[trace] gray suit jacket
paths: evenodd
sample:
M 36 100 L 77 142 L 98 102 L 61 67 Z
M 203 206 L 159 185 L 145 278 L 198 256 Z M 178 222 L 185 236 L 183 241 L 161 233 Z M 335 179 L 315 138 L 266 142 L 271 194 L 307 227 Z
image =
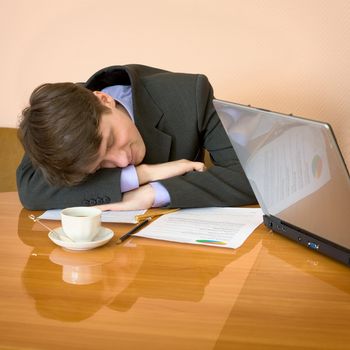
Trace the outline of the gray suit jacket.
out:
M 167 189 L 171 198 L 170 207 L 234 206 L 255 203 L 256 199 L 212 104 L 213 95 L 211 86 L 204 75 L 174 73 L 140 65 L 108 66 L 94 74 L 84 85 L 91 90 L 100 90 L 107 86 L 123 84 L 132 86 L 135 123 L 143 137 L 146 147 L 146 154 L 144 162 L 150 164 L 161 163 L 179 159 L 203 160 L 203 150 L 206 149 L 210 153 L 214 166 L 205 172 L 194 172 L 160 181 Z M 120 191 L 120 169 L 102 169 L 89 176 L 86 182 L 72 187 L 57 187 L 49 185 L 45 180 L 40 170 L 34 168 L 26 154 L 17 170 L 17 182 L 20 199 L 26 208 L 34 210 L 86 205 L 93 205 L 120 201 L 122 195 Z

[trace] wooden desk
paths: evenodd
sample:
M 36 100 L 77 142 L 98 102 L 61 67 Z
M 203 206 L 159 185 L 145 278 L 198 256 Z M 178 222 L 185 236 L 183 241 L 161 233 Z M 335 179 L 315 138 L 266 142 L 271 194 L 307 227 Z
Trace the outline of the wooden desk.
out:
M 22 209 L 15 193 L 1 193 L 0 198 L 0 228 L 1 234 L 0 257 L 0 349 L 163 349 L 260 349 L 350 349 L 350 272 L 349 268 L 272 233 L 261 225 L 237 251 L 220 248 L 201 247 L 143 239 L 135 237 L 117 246 L 114 239 L 106 246 L 87 252 L 68 252 L 54 245 L 40 226 L 27 219 L 28 211 Z M 122 234 L 130 225 L 108 224 L 118 235 Z M 59 226 L 57 222 L 51 222 L 52 227 Z

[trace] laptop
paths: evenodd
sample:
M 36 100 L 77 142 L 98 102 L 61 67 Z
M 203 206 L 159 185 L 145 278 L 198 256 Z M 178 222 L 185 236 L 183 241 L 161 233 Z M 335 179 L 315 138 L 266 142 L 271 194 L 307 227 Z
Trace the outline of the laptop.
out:
M 311 249 L 328 256 L 349 266 L 350 262 L 350 176 L 330 124 L 275 112 L 267 110 L 219 100 L 213 100 L 214 106 L 238 157 L 264 214 L 264 224 L 273 231 L 283 235 Z

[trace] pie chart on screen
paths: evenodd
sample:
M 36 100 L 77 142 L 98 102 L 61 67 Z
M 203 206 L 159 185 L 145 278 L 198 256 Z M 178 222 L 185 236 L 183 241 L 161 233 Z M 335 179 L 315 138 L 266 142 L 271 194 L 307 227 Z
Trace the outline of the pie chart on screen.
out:
M 321 157 L 319 155 L 315 155 L 313 158 L 312 163 L 312 172 L 314 177 L 319 179 L 322 173 L 322 168 L 323 166 Z

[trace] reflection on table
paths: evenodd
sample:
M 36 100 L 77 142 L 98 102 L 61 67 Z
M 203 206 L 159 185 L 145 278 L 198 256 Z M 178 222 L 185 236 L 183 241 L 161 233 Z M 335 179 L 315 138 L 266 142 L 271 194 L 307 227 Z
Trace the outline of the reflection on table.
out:
M 238 250 L 173 243 L 134 237 L 116 246 L 116 237 L 103 247 L 88 251 L 69 251 L 56 246 L 48 239 L 47 231 L 27 219 L 28 211 L 21 208 L 16 192 L 0 194 L 0 214 L 2 241 L 0 248 L 0 308 L 0 348 L 34 349 L 134 349 L 147 346 L 156 349 L 332 349 L 347 349 L 350 342 L 350 273 L 347 267 L 270 232 L 261 225 Z M 107 224 L 118 236 L 122 235 L 131 225 Z M 54 228 L 58 223 L 47 222 Z

